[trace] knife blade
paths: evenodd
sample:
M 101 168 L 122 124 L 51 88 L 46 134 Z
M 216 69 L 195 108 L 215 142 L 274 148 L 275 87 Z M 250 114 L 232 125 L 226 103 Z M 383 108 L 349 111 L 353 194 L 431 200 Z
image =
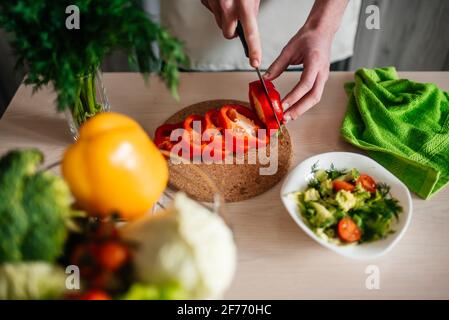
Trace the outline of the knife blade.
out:
M 259 79 L 263 87 L 264 92 L 268 101 L 277 123 L 282 134 L 282 127 L 279 119 L 276 113 L 271 99 L 269 95 L 268 90 L 258 67 L 255 68 Z M 243 46 L 246 57 L 250 58 L 249 57 L 249 52 L 247 43 L 245 37 L 242 25 L 241 24 L 239 20 L 236 28 L 236 32 Z

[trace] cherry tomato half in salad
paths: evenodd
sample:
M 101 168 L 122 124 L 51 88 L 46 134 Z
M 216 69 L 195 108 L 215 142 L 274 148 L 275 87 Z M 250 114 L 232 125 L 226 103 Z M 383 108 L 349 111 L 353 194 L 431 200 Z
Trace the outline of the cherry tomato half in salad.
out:
M 340 180 L 335 180 L 331 183 L 333 184 L 333 189 L 337 192 L 341 190 L 345 190 L 351 192 L 354 190 L 355 186 L 348 182 Z
M 350 243 L 358 241 L 361 239 L 361 231 L 360 229 L 354 221 L 349 217 L 344 217 L 339 221 L 338 226 L 338 234 L 341 240 Z
M 371 193 L 377 192 L 376 191 L 376 184 L 373 178 L 368 175 L 362 173 L 356 181 L 356 183 L 360 183 L 365 190 Z

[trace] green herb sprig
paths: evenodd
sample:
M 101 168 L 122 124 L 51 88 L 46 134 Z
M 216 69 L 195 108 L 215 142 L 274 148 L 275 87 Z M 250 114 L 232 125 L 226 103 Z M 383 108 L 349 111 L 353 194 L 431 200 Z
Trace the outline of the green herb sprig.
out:
M 326 172 L 328 175 L 329 179 L 331 179 L 332 180 L 344 175 L 348 172 L 347 171 L 346 169 L 338 169 L 333 165 L 335 164 L 331 163 L 330 167 Z

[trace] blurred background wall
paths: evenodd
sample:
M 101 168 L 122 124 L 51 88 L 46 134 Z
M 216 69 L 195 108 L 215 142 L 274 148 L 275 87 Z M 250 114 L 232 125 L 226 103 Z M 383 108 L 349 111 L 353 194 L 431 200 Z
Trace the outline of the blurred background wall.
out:
M 333 66 L 333 70 L 354 70 L 360 67 L 396 66 L 398 70 L 419 71 L 449 71 L 449 43 L 448 39 L 449 29 L 449 1 L 445 0 L 362 0 L 358 27 L 353 56 L 350 60 Z M 8 44 L 6 34 L 0 28 L 0 116 L 2 115 L 23 78 L 23 74 L 14 71 L 14 59 L 13 54 Z M 127 63 L 125 57 L 119 53 L 115 53 L 104 62 L 102 67 L 105 72 L 119 72 L 128 71 Z M 380 12 L 380 30 L 368 30 L 364 24 L 368 15 L 365 11 L 368 5 L 378 5 Z M 153 19 L 159 20 L 159 0 L 144 0 L 144 6 Z
M 449 71 L 449 0 L 363 0 L 353 58 L 349 69 L 354 70 L 360 67 L 366 67 L 395 66 L 398 70 L 419 71 Z M 365 26 L 365 20 L 367 16 L 364 11 L 367 6 L 374 4 L 380 8 L 380 30 L 368 30 Z
M 1 117 L 5 109 L 16 90 L 22 80 L 23 76 L 22 72 L 15 72 L 14 68 L 15 62 L 13 54 L 11 49 L 8 43 L 6 33 L 0 28 L 0 117 Z

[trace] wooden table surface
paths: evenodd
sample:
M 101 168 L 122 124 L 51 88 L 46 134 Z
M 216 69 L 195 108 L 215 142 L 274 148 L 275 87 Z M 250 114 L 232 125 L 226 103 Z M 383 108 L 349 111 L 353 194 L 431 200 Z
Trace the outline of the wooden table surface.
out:
M 229 205 L 229 214 L 238 246 L 238 267 L 233 283 L 224 298 L 263 299 L 348 298 L 354 299 L 401 298 L 449 298 L 449 187 L 429 200 L 425 201 L 413 196 L 414 211 L 411 224 L 405 235 L 395 248 L 384 257 L 371 261 L 354 261 L 340 256 L 322 247 L 300 230 L 283 207 L 279 195 L 280 183 L 271 190 L 253 199 Z M 152 77 L 147 87 L 139 74 L 125 73 L 105 74 L 104 79 L 112 110 L 128 114 L 138 120 L 151 135 L 155 128 L 170 115 L 184 106 L 204 100 L 226 98 L 247 100 L 247 84 L 256 78 L 255 73 L 237 72 L 233 73 L 182 73 L 180 92 L 181 102 L 174 101 L 160 81 Z M 21 86 L 0 122 L 0 154 L 17 147 L 37 147 L 44 151 L 47 164 L 60 159 L 63 150 L 72 141 L 63 115 L 55 113 L 54 101 L 55 96 L 48 88 L 32 96 L 30 87 Z M 332 73 L 320 103 L 296 121 L 287 125 L 293 144 L 293 166 L 315 154 L 331 151 L 359 151 L 343 141 L 339 136 L 339 129 L 347 101 L 342 85 L 353 78 L 352 73 Z M 423 82 L 433 82 L 449 92 L 449 72 L 429 72 L 407 73 L 400 76 Z M 369 265 L 378 266 L 380 273 L 380 288 L 376 290 L 367 290 L 365 283 L 368 274 L 364 272 Z M 298 81 L 299 73 L 287 73 L 275 82 L 282 96 Z

